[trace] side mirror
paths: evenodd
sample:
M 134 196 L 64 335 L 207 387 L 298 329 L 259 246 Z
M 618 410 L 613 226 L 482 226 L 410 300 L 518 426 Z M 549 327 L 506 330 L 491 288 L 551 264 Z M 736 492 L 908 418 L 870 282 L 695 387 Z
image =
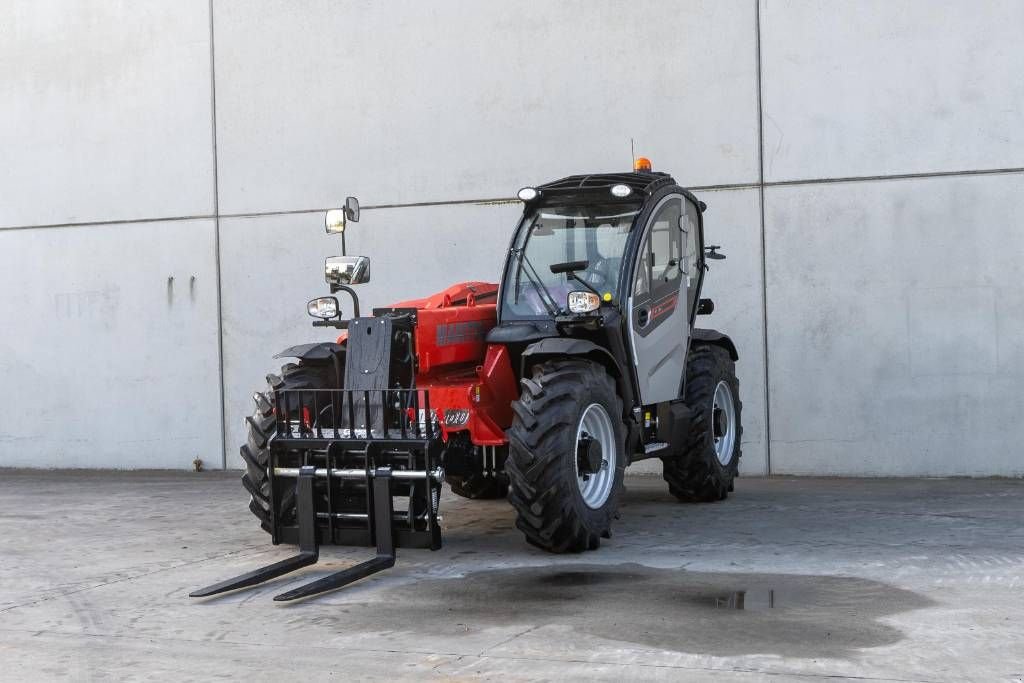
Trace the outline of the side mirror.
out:
M 352 222 L 358 222 L 360 215 L 360 208 L 358 198 L 350 196 L 346 198 L 345 207 L 345 213 L 348 220 Z
M 363 256 L 333 256 L 325 259 L 325 281 L 332 286 L 345 286 L 365 283 L 370 281 L 370 258 Z
M 347 197 L 344 208 L 340 209 L 329 209 L 325 215 L 325 227 L 328 234 L 344 233 L 347 222 L 358 222 L 360 215 L 360 206 L 357 198 L 353 197 Z
M 716 251 L 722 247 L 718 245 L 709 245 L 705 247 L 705 258 L 713 260 L 724 260 L 727 256 Z

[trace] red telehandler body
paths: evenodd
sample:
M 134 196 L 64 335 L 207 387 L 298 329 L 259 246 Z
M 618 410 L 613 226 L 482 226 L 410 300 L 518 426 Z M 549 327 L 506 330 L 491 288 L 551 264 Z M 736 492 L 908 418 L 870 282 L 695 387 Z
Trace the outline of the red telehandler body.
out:
M 377 557 L 275 597 L 291 601 L 343 586 L 394 564 L 396 547 L 441 548 L 438 510 L 443 482 L 464 498 L 507 498 L 517 513 L 516 525 L 531 544 L 556 553 L 596 549 L 616 518 L 624 467 L 643 458 L 660 458 L 670 491 L 682 501 L 717 501 L 731 492 L 740 456 L 741 421 L 735 347 L 726 334 L 694 327 L 696 315 L 713 311 L 712 301 L 699 298 L 708 260 L 725 258 L 704 241 L 703 204 L 668 175 L 641 166 L 633 172 L 574 176 L 520 191 L 524 214 L 513 234 L 500 284 L 464 281 L 429 297 L 399 302 L 361 317 L 355 286 L 370 280 L 367 256 L 330 257 L 324 267 L 331 294 L 308 302 L 315 326 L 342 329 L 336 341 L 295 345 L 277 356 L 296 359 L 268 378 L 268 389 L 255 394 L 247 441 L 241 448 L 251 509 L 275 543 L 298 544 L 298 555 L 192 593 L 205 596 L 254 585 L 317 561 L 320 544 L 376 545 Z M 350 197 L 345 208 L 327 212 L 327 232 L 341 232 L 359 217 L 358 203 Z M 354 316 L 343 319 L 337 292 L 350 295 Z

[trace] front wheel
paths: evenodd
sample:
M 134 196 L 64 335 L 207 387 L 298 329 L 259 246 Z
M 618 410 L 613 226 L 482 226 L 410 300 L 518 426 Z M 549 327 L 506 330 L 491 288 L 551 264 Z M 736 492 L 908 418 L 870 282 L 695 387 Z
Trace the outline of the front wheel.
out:
M 268 468 L 270 460 L 269 441 L 275 427 L 275 390 L 323 389 L 335 386 L 334 370 L 332 366 L 309 365 L 290 363 L 282 367 L 280 375 L 272 374 L 267 376 L 268 387 L 266 392 L 256 393 L 253 397 L 256 407 L 254 414 L 247 418 L 248 432 L 247 442 L 239 449 L 246 467 L 242 477 L 243 486 L 251 497 L 249 509 L 257 518 L 264 531 L 271 532 L 271 509 L 272 501 Z M 296 504 L 294 484 L 280 496 L 276 515 L 281 522 L 287 524 L 294 520 Z
M 535 367 L 531 378 L 523 380 L 521 398 L 513 403 L 514 419 L 508 433 L 510 448 L 506 468 L 510 481 L 509 500 L 517 512 L 516 525 L 531 544 L 552 552 L 578 552 L 599 547 L 601 537 L 609 538 L 612 519 L 616 515 L 625 464 L 625 431 L 622 419 L 622 405 L 613 380 L 601 365 L 581 360 L 547 361 Z

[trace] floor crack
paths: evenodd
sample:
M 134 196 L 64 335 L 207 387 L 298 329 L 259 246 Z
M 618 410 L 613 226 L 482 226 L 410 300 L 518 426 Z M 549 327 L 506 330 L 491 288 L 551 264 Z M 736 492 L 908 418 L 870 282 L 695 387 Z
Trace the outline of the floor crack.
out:
M 480 651 L 477 655 L 479 657 L 485 656 L 485 653 L 489 651 L 509 643 L 518 638 L 540 628 L 542 625 L 535 625 L 531 627 L 513 635 L 493 645 L 487 647 Z

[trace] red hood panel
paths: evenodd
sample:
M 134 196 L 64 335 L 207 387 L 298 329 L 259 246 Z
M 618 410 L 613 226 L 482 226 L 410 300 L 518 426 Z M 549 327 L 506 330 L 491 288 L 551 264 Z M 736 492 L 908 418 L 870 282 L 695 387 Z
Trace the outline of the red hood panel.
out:
M 424 298 L 408 300 L 392 304 L 391 308 L 403 308 L 434 309 L 465 305 L 471 299 L 478 303 L 496 303 L 498 285 L 494 283 L 472 281 L 455 284 L 442 291 Z

